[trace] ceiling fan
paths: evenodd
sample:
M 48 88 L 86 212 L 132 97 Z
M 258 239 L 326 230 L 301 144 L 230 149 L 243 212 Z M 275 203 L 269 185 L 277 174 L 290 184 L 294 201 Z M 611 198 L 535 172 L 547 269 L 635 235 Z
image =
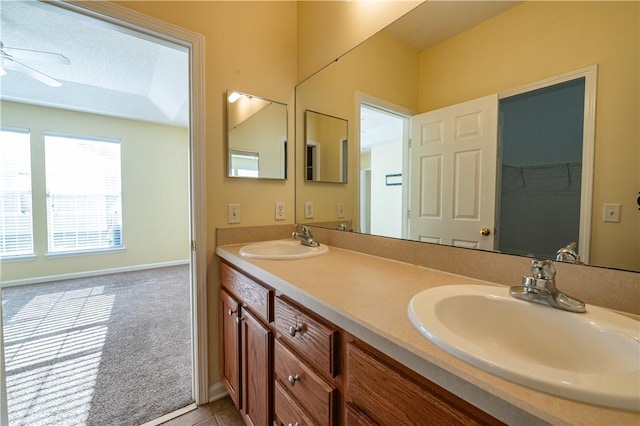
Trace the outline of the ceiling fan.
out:
M 33 60 L 41 62 L 61 64 L 71 64 L 70 60 L 66 57 L 60 54 L 51 52 L 33 50 L 16 48 L 5 47 L 0 40 L 0 75 L 6 74 L 5 69 L 20 72 L 29 76 L 34 79 L 52 87 L 60 87 L 63 83 L 33 68 L 26 65 L 18 60 Z

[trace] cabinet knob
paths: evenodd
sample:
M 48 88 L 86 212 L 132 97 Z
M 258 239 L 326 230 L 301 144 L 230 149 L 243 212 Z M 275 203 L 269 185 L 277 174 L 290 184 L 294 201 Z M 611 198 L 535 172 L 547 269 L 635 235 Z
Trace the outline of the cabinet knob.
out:
M 295 384 L 298 380 L 299 382 L 301 378 L 299 374 L 294 374 L 296 375 L 290 375 L 288 376 L 288 380 L 291 386 L 295 386 Z
M 231 316 L 238 311 L 236 310 L 229 309 L 228 311 L 228 315 Z
M 237 316 L 235 319 L 236 323 L 239 324 L 240 324 L 240 323 L 244 318 Z
M 294 325 L 296 326 L 290 326 L 288 330 L 289 330 L 289 334 L 293 337 L 295 337 L 297 333 L 302 331 L 302 327 L 298 325 Z
M 288 423 L 288 426 L 299 426 L 299 423 L 297 422 L 293 423 Z

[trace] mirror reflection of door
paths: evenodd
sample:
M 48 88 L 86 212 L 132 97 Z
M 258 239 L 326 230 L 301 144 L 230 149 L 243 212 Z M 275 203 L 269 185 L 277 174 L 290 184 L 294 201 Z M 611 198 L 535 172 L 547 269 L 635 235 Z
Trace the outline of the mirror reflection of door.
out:
M 585 106 L 585 78 L 577 78 L 500 99 L 499 104 L 495 95 L 412 116 L 411 182 L 411 201 L 410 238 L 421 241 L 492 250 L 553 259 L 557 250 L 573 242 L 580 244 L 580 229 L 587 220 L 586 213 L 581 207 L 582 181 L 591 177 L 592 170 L 583 171 Z M 582 255 L 588 258 L 588 251 L 584 249 Z
M 494 248 L 494 237 L 493 233 L 495 209 L 497 126 L 498 95 L 489 96 L 417 115 L 412 118 L 411 175 L 411 209 L 409 225 L 411 239 L 427 242 L 490 250 Z
M 405 154 L 408 143 L 408 136 L 406 130 L 409 121 L 408 117 L 362 102 L 360 108 L 360 231 L 377 235 L 400 238 L 405 237 L 406 223 L 406 201 L 407 186 L 403 180 L 409 173 L 405 169 Z M 387 178 L 391 176 L 403 178 L 399 180 Z

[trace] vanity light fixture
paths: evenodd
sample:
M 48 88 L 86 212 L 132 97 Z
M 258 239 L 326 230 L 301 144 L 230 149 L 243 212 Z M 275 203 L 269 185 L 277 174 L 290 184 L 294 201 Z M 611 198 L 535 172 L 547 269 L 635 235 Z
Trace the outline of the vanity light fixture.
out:
M 231 103 L 233 103 L 235 102 L 243 96 L 241 93 L 235 92 L 231 92 L 228 97 L 228 101 Z

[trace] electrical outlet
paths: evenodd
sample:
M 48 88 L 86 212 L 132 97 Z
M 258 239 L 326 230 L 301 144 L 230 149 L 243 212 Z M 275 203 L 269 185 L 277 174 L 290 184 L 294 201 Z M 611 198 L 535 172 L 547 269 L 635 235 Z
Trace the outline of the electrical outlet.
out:
M 313 202 L 307 201 L 309 202 L 305 202 L 304 207 L 304 215 L 305 219 L 312 219 L 314 216 L 314 207 Z
M 603 222 L 609 222 L 620 223 L 620 214 L 621 204 L 604 204 L 603 213 Z
M 228 222 L 229 224 L 233 224 L 240 223 L 240 204 L 228 204 Z
M 340 218 L 344 218 L 345 216 L 345 207 L 344 203 L 338 203 L 337 206 L 337 217 Z
M 276 202 L 275 205 L 275 220 L 283 220 L 287 217 L 286 216 L 285 202 Z

